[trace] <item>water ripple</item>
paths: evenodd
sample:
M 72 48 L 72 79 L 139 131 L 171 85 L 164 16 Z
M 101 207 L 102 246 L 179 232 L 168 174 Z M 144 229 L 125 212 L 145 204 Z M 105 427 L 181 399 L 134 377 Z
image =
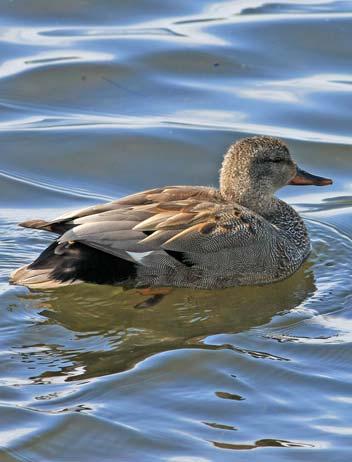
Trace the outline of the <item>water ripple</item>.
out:
M 234 457 L 241 462 L 257 456 L 261 462 L 289 460 L 350 460 L 352 305 L 351 284 L 351 250 L 352 144 L 350 109 L 352 103 L 350 34 L 352 18 L 352 1 L 286 0 L 272 3 L 262 0 L 171 2 L 91 0 L 87 2 L 28 0 L 0 4 L 0 125 L 1 147 L 0 186 L 0 307 L 0 401 L 2 417 L 0 460 L 7 461 L 61 462 L 63 453 L 68 460 L 146 462 L 232 462 Z M 46 233 L 18 228 L 17 223 L 28 218 L 60 216 L 65 208 L 76 208 L 130 192 L 166 184 L 217 184 L 217 171 L 224 149 L 238 137 L 256 133 L 284 137 L 302 168 L 334 178 L 334 187 L 320 189 L 286 188 L 279 194 L 305 215 L 314 249 L 308 261 L 290 278 L 271 286 L 231 288 L 221 291 L 193 291 L 176 288 L 155 307 L 140 311 L 133 308 L 145 299 L 137 292 L 116 287 L 84 285 L 43 292 L 8 286 L 8 275 L 14 268 L 32 261 L 53 237 Z
M 0 170 L 0 178 L 2 177 L 10 180 L 14 182 L 22 183 L 31 187 L 38 188 L 73 197 L 88 198 L 93 200 L 95 199 L 107 201 L 111 200 L 111 197 L 103 195 L 97 194 L 92 193 L 84 190 L 67 186 L 62 186 L 58 184 L 53 184 L 51 180 L 47 182 L 43 180 L 36 179 L 17 173 Z

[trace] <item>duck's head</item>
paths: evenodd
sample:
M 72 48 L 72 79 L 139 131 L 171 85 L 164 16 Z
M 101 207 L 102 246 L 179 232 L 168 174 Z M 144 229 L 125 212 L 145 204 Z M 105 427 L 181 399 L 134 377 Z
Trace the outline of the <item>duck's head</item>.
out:
M 253 209 L 259 209 L 268 205 L 276 191 L 286 185 L 313 185 L 322 186 L 332 184 L 332 180 L 310 174 L 299 168 L 292 159 L 287 147 L 281 140 L 267 136 L 257 136 L 242 139 L 231 145 L 223 161 L 220 178 L 220 192 L 228 200 L 232 200 Z

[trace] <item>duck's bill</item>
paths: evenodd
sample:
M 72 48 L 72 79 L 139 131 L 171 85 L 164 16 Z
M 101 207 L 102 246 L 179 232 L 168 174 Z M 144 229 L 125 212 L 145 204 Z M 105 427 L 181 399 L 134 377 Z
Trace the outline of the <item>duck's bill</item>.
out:
M 299 168 L 297 168 L 296 176 L 287 184 L 292 185 L 310 185 L 323 186 L 330 185 L 334 182 L 331 179 L 317 176 L 311 174 Z

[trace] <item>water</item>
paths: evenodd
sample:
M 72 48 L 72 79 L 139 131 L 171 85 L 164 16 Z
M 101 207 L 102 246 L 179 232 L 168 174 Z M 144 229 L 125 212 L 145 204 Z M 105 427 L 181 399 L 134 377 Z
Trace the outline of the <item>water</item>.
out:
M 127 1 L 97 0 L 48 2 L 44 0 L 3 0 L 0 5 L 0 129 L 1 149 L 0 180 L 0 332 L 0 462 L 119 461 L 123 462 L 344 461 L 350 461 L 352 435 L 351 354 L 352 345 L 351 284 L 352 230 L 351 45 L 352 1 L 284 1 L 272 4 L 261 1 Z M 271 134 L 285 139 L 302 168 L 334 179 L 333 188 L 286 188 L 279 195 L 299 209 L 306 219 L 313 242 L 313 254 L 297 274 L 285 281 L 267 287 L 235 288 L 218 291 L 173 290 L 158 306 L 140 311 L 134 308 L 144 297 L 116 287 L 82 285 L 39 293 L 8 285 L 8 272 L 34 258 L 51 239 L 49 235 L 16 227 L 16 223 L 27 218 L 45 218 L 145 188 L 168 184 L 215 184 L 223 151 L 231 142 L 245 134 Z

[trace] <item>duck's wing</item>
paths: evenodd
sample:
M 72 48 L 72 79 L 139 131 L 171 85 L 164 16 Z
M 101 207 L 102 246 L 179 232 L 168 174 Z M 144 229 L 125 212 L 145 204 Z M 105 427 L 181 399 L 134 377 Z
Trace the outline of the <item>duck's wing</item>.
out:
M 175 230 L 162 234 L 161 239 L 158 239 L 157 233 L 140 231 L 134 228 L 147 220 L 160 219 L 158 206 L 162 207 L 162 217 L 174 215 L 189 204 L 198 205 L 204 201 L 214 203 L 221 199 L 218 192 L 213 188 L 181 186 L 172 186 L 174 187 L 159 188 L 135 194 L 107 203 L 67 213 L 51 221 L 33 220 L 21 223 L 21 226 L 54 232 L 62 236 L 58 240 L 60 245 L 54 250 L 57 255 L 73 242 L 79 242 L 107 253 L 137 263 L 141 258 L 140 253 L 162 250 L 161 246 L 167 237 L 171 237 L 176 234 Z M 140 242 L 150 234 L 154 234 L 152 243 Z M 167 204 L 167 210 L 163 209 Z M 139 254 L 133 256 L 134 252 Z M 154 260 L 157 255 L 153 255 Z
M 76 241 L 116 256 L 142 265 L 151 266 L 161 264 L 174 267 L 175 260 L 182 261 L 175 253 L 190 254 L 209 254 L 236 247 L 247 246 L 260 241 L 261 237 L 269 231 L 267 227 L 272 227 L 271 232 L 276 232 L 275 228 L 263 218 L 243 207 L 202 201 L 191 198 L 177 201 L 161 202 L 145 205 L 130 206 L 126 208 L 78 218 L 73 220 L 74 227 L 65 232 L 58 240 L 59 244 L 56 254 Z
M 162 188 L 157 188 L 148 190 L 127 196 L 110 202 L 68 212 L 52 220 L 48 221 L 40 219 L 28 220 L 19 224 L 21 227 L 50 231 L 58 234 L 62 234 L 78 224 L 80 224 L 79 219 L 89 222 L 91 216 L 96 221 L 105 221 L 107 216 L 112 217 L 116 211 L 115 221 L 121 211 L 132 207 L 156 204 L 160 202 L 164 203 L 192 198 L 199 200 L 203 200 L 215 202 L 220 200 L 220 196 L 217 190 L 213 188 L 193 186 L 169 186 Z M 143 214 L 135 217 L 137 221 L 143 219 Z
M 241 206 L 224 203 L 216 190 L 209 188 L 176 186 L 174 187 L 160 188 L 142 192 L 105 204 L 94 206 L 64 215 L 50 222 L 35 221 L 22 223 L 22 226 L 44 229 L 62 234 L 58 239 L 59 244 L 54 253 L 58 254 L 74 242 L 79 242 L 107 253 L 140 264 L 153 265 L 162 259 L 166 263 L 176 262 L 172 258 L 176 252 L 185 253 L 211 253 L 231 248 L 249 245 L 260 240 L 263 232 L 276 233 L 276 228 L 260 216 Z

